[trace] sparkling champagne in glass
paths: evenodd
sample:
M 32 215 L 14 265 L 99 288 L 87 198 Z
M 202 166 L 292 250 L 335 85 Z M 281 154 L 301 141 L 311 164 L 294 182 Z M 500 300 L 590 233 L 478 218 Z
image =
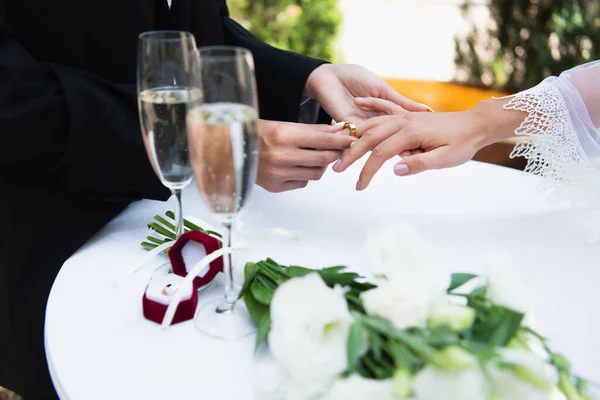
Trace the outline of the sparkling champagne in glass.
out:
M 200 49 L 201 72 L 204 95 L 203 103 L 189 111 L 187 124 L 192 165 L 197 185 L 210 212 L 223 228 L 223 247 L 233 247 L 231 237 L 240 213 L 246 202 L 256 180 L 258 157 L 258 106 L 252 54 L 248 50 L 232 47 L 209 47 Z M 255 328 L 243 302 L 236 302 L 238 294 L 233 278 L 233 259 L 231 253 L 224 255 L 225 292 L 223 299 L 208 303 L 198 310 L 195 319 L 196 328 L 209 335 L 221 339 L 234 339 L 246 336 L 254 332 Z
M 144 33 L 139 36 L 138 63 L 138 105 L 143 138 L 148 155 L 154 170 L 163 184 L 170 189 L 177 200 L 178 206 L 176 234 L 178 238 L 183 232 L 183 216 L 181 200 L 182 190 L 192 181 L 193 173 L 189 157 L 186 118 L 188 110 L 202 103 L 201 79 L 199 68 L 199 57 L 194 37 L 191 33 L 178 31 L 154 31 Z

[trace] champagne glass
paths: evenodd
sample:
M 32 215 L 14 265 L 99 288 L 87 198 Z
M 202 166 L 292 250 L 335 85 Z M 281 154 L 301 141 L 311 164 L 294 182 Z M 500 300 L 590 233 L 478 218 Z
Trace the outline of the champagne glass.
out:
M 139 37 L 137 81 L 139 114 L 144 144 L 154 170 L 163 184 L 168 188 L 176 198 L 178 206 L 176 234 L 177 239 L 183 232 L 182 190 L 192 181 L 193 173 L 188 152 L 188 142 L 186 124 L 186 116 L 189 109 L 201 103 L 202 95 L 199 67 L 199 56 L 194 37 L 191 33 L 179 31 L 153 31 L 142 33 Z
M 209 47 L 199 49 L 204 97 L 202 104 L 188 111 L 188 130 L 191 159 L 197 185 L 210 212 L 223 228 L 223 247 L 233 247 L 231 239 L 238 217 L 246 202 L 256 179 L 258 158 L 258 135 L 257 131 L 258 107 L 253 58 L 249 50 L 233 47 Z M 199 309 L 195 317 L 195 323 L 198 329 L 213 337 L 229 340 L 246 336 L 254 332 L 255 328 L 242 301 L 236 302 L 239 293 L 234 282 L 232 257 L 231 253 L 224 255 L 225 294 L 223 299 L 208 303 Z

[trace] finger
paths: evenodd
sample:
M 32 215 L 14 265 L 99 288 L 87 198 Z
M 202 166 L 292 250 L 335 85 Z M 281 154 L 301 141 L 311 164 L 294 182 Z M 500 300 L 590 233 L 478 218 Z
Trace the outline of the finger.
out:
M 424 153 L 422 149 L 414 149 L 412 150 L 408 150 L 404 151 L 400 154 L 398 155 L 401 157 L 408 157 L 412 155 Z
M 416 102 L 401 95 L 390 87 L 388 91 L 387 89 L 384 94 L 379 97 L 389 100 L 403 108 L 408 111 L 421 112 L 433 111 L 430 107 L 424 104 Z
M 325 167 L 339 159 L 342 155 L 342 151 L 332 150 L 310 150 L 298 149 L 300 150 L 291 151 L 289 155 L 285 157 L 284 164 L 291 166 L 318 167 Z
M 372 127 L 366 131 L 363 135 L 342 157 L 333 167 L 334 171 L 338 172 L 342 172 L 372 149 L 377 146 L 396 133 L 400 131 L 405 122 L 403 118 L 394 117 L 390 119 L 388 116 L 387 121 L 381 124 Z M 391 156 L 398 154 L 397 152 Z
M 266 188 L 264 188 L 270 192 L 277 193 L 294 190 L 301 189 L 308 185 L 308 181 L 288 181 L 282 183 L 273 185 Z
M 278 179 L 276 180 L 279 182 L 294 181 L 313 181 L 320 180 L 324 173 L 326 169 L 325 167 L 283 167 L 285 168 L 280 168 L 277 172 Z
M 412 149 L 419 148 L 421 144 L 419 136 L 407 134 L 404 132 L 392 136 L 388 139 L 380 143 L 375 147 L 362 169 L 356 186 L 357 190 L 364 190 L 369 184 L 374 176 L 385 162 L 393 157 L 406 151 L 406 149 Z
M 382 99 L 369 97 L 369 98 L 355 98 L 355 104 L 360 107 L 372 109 L 372 110 L 390 115 L 398 114 L 402 114 L 407 112 L 404 108 L 389 100 Z
M 462 164 L 468 161 L 473 156 L 450 150 L 449 146 L 443 146 L 430 151 L 417 154 L 411 156 L 403 159 L 394 166 L 394 171 L 397 176 L 405 176 L 414 175 L 429 170 L 448 168 Z
M 297 135 L 294 142 L 299 148 L 308 148 L 322 150 L 347 150 L 353 142 L 357 139 L 340 133 L 343 131 L 338 127 L 332 125 L 332 129 L 335 129 L 334 133 L 320 131 L 311 129 L 304 132 L 304 131 Z

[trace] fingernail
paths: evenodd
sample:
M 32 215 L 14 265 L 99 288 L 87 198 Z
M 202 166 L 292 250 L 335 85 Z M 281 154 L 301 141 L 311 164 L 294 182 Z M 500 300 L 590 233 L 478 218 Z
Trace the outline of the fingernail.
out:
M 432 108 L 425 104 L 421 103 L 421 105 L 425 107 L 426 109 L 427 107 L 428 112 L 435 112 Z
M 342 160 L 340 159 L 341 160 L 336 160 L 338 161 L 334 164 L 333 169 L 335 172 L 339 172 L 338 169 L 341 164 Z
M 358 180 L 356 185 L 356 189 L 357 191 L 361 191 L 362 189 L 360 180 Z
M 406 175 L 409 171 L 409 167 L 405 164 L 396 164 L 394 168 L 394 172 L 397 176 L 401 176 Z

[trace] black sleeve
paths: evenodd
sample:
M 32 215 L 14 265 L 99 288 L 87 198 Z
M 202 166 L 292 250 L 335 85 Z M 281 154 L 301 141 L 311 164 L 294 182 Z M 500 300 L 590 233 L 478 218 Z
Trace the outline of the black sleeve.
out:
M 225 44 L 247 48 L 252 52 L 255 62 L 257 84 L 259 96 L 259 106 L 261 118 L 265 119 L 282 121 L 297 122 L 299 117 L 299 110 L 306 82 L 310 74 L 319 66 L 326 62 L 275 48 L 259 40 L 249 32 L 229 17 L 225 0 L 219 0 L 219 8 L 223 21 Z M 328 123 L 332 120 L 324 112 L 320 112 L 319 122 Z
M 70 190 L 90 198 L 117 200 L 131 200 L 144 197 L 164 199 L 168 194 L 155 175 L 146 156 L 139 126 L 135 85 L 116 85 L 83 71 L 60 65 L 39 62 L 12 37 L 3 17 L 4 10 L 0 4 L 0 131 L 3 139 L 0 148 L 0 173 L 15 179 L 46 176 L 50 179 L 59 179 Z

